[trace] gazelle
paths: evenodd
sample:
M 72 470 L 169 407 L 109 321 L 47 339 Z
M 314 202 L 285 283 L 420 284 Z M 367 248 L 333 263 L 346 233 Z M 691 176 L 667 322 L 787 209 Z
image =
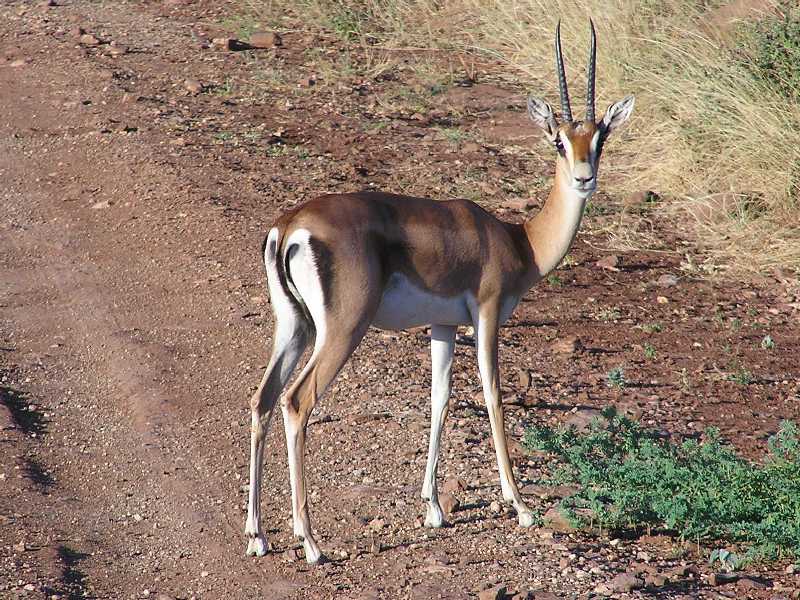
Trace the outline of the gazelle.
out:
M 549 104 L 532 96 L 528 101 L 528 114 L 557 150 L 555 183 L 541 211 L 521 224 L 504 223 L 468 200 L 441 201 L 373 192 L 324 195 L 282 215 L 267 234 L 263 249 L 275 325 L 272 354 L 266 371 L 251 401 L 252 417 L 249 502 L 246 529 L 248 555 L 265 555 L 268 546 L 260 527 L 260 490 L 265 436 L 276 402 L 309 342 L 314 339 L 311 357 L 281 401 L 290 473 L 294 533 L 302 540 L 307 562 L 316 563 L 322 556 L 312 533 L 305 482 L 304 455 L 308 419 L 316 403 L 363 338 L 370 325 L 387 330 L 431 324 L 432 415 L 427 464 L 421 496 L 428 501 L 425 525 L 440 528 L 444 523 L 436 486 L 439 445 L 450 394 L 456 326 L 470 324 L 475 327 L 478 364 L 496 452 L 503 499 L 515 507 L 521 527 L 531 526 L 534 516 L 519 494 L 508 453 L 498 371 L 498 330 L 526 292 L 560 263 L 576 235 L 587 200 L 596 189 L 599 160 L 606 137 L 628 119 L 635 103 L 632 95 L 610 106 L 600 122 L 595 121 L 594 98 L 596 39 L 593 22 L 588 72 L 587 119 L 573 122 L 561 49 L 560 23 L 556 30 L 555 49 L 562 113 L 560 125 Z

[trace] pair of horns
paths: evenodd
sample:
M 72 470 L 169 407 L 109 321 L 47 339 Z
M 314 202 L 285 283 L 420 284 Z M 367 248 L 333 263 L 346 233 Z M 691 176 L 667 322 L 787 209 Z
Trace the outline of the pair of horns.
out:
M 556 29 L 555 46 L 560 95 L 563 119 L 570 122 L 573 120 L 566 79 L 564 64 L 562 55 L 560 29 L 560 19 Z M 595 122 L 595 82 L 596 60 L 596 34 L 594 24 L 590 17 L 591 39 L 588 73 L 586 108 L 586 120 Z

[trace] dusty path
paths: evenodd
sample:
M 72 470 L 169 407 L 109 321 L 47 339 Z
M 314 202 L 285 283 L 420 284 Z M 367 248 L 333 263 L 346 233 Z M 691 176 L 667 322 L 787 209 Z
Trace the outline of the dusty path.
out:
M 131 4 L 98 6 L 88 0 L 45 9 L 17 3 L 0 8 L 0 380 L 0 597 L 70 597 L 333 598 L 463 598 L 496 583 L 540 598 L 587 594 L 617 573 L 636 569 L 642 547 L 664 574 L 687 562 L 692 568 L 650 593 L 664 597 L 709 595 L 702 558 L 675 553 L 672 540 L 629 540 L 611 547 L 606 540 L 539 529 L 520 531 L 512 514 L 492 512 L 499 491 L 471 346 L 459 345 L 452 417 L 446 435 L 442 469 L 466 483 L 453 528 L 432 532 L 418 528 L 424 506 L 418 499 L 427 430 L 428 364 L 425 333 L 370 334 L 321 406 L 310 437 L 310 491 L 320 542 L 334 562 L 311 570 L 294 556 L 282 435 L 273 429 L 266 469 L 264 517 L 276 552 L 261 560 L 243 557 L 249 415 L 246 400 L 261 375 L 271 326 L 257 247 L 276 212 L 318 190 L 359 188 L 369 183 L 396 190 L 416 180 L 422 193 L 436 194 L 437 180 L 418 177 L 472 166 L 529 180 L 539 176 L 544 163 L 490 151 L 491 143 L 455 150 L 420 124 L 401 119 L 367 133 L 360 120 L 372 118 L 359 90 L 333 110 L 326 90 L 306 92 L 291 110 L 281 92 L 268 92 L 257 103 L 208 94 L 188 97 L 181 89 L 187 75 L 223 83 L 226 76 L 255 80 L 262 63 L 196 47 L 197 24 L 219 22 L 218 9 Z M 664 273 L 679 273 L 679 253 L 626 254 L 621 270 L 597 269 L 598 251 L 581 242 L 563 281 L 533 292 L 503 335 L 509 431 L 519 440 L 526 421 L 561 422 L 572 409 L 618 404 L 671 433 L 690 433 L 712 423 L 750 450 L 758 450 L 781 418 L 798 418 L 795 295 L 788 285 L 686 283 L 663 289 L 651 283 Z M 69 31 L 78 24 L 132 50 L 119 58 L 79 45 Z M 513 111 L 474 117 L 468 96 L 458 89 L 451 101 L 464 103 L 464 125 L 497 136 L 500 117 L 515 119 Z M 309 41 L 298 35 L 275 60 L 301 81 L 312 67 L 302 63 Z M 760 380 L 744 389 L 724 380 L 731 355 L 757 372 Z M 622 364 L 641 385 L 619 394 L 603 386 L 608 368 Z M 313 156 L 258 143 L 253 131 L 287 139 Z M 516 455 L 522 483 L 535 482 L 540 459 Z M 557 354 L 551 344 L 579 334 L 587 350 Z M 658 344 L 660 360 L 652 365 L 640 356 L 646 339 Z M 788 593 L 791 583 L 767 572 L 771 587 L 762 594 Z M 758 343 L 767 330 L 783 352 L 759 354 Z M 663 323 L 663 335 L 649 338 L 640 324 Z M 552 502 L 533 498 L 541 512 Z M 376 83 L 367 96 L 385 91 Z M 502 207 L 502 194 L 488 204 Z

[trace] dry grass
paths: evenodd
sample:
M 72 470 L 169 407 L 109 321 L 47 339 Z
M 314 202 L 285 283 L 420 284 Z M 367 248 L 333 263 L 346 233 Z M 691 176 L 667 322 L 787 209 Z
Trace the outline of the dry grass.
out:
M 765 272 L 777 266 L 800 270 L 800 222 L 795 208 L 800 182 L 800 108 L 777 88 L 745 67 L 753 51 L 748 39 L 715 15 L 713 0 L 444 0 L 362 0 L 358 2 L 303 0 L 290 8 L 305 20 L 329 28 L 340 36 L 373 49 L 381 46 L 434 47 L 494 56 L 506 62 L 509 71 L 530 90 L 556 104 L 558 97 L 553 65 L 552 35 L 559 16 L 575 113 L 582 114 L 589 15 L 594 16 L 598 32 L 598 112 L 630 92 L 638 97 L 632 124 L 609 147 L 615 158 L 604 163 L 603 188 L 616 195 L 644 189 L 655 190 L 669 201 L 662 206 L 692 229 L 717 266 Z M 280 14 L 284 3 L 250 4 L 268 21 Z M 785 2 L 764 0 L 762 16 L 780 11 Z M 760 17 L 751 12 L 750 22 Z

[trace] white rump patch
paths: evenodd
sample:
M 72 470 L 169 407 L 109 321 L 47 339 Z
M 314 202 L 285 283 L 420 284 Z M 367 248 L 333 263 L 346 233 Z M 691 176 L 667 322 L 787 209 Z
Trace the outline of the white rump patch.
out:
M 315 351 L 320 348 L 326 337 L 326 314 L 323 290 L 319 276 L 316 261 L 310 243 L 311 233 L 305 229 L 297 229 L 288 238 L 286 244 L 287 252 L 290 252 L 288 262 L 289 276 L 302 300 L 311 315 L 316 331 Z

